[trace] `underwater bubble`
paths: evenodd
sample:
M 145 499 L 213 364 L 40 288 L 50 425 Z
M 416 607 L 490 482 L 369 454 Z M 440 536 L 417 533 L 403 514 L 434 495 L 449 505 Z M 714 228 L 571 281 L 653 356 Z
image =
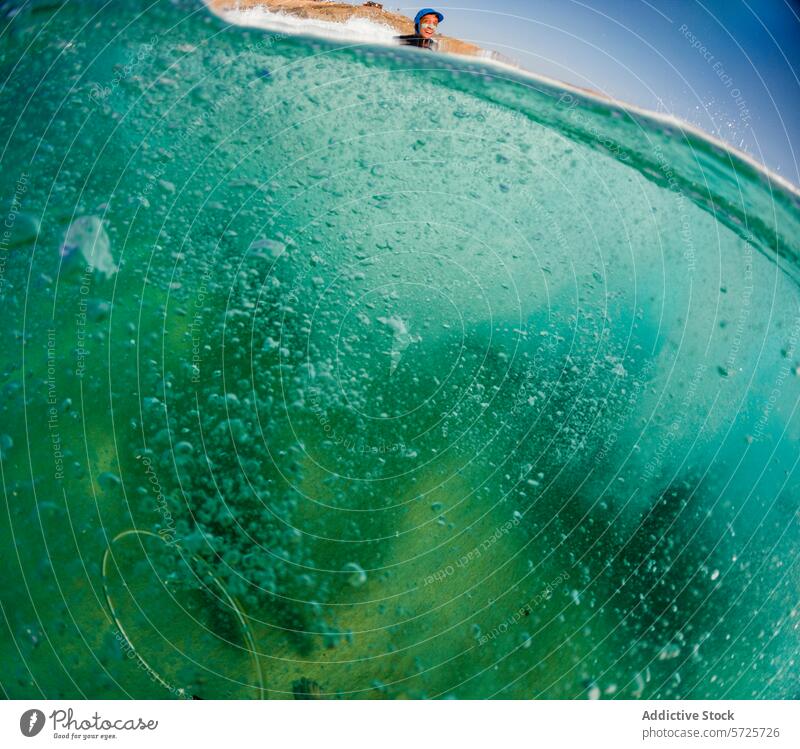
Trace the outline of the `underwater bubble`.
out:
M 102 220 L 95 216 L 83 216 L 76 219 L 70 224 L 60 249 L 60 256 L 67 261 L 73 261 L 78 258 L 108 278 L 114 275 L 118 269 L 111 254 L 110 240 Z
M 361 566 L 354 562 L 349 562 L 343 567 L 343 571 L 348 573 L 347 580 L 349 585 L 353 587 L 359 587 L 363 585 L 367 582 L 367 574 Z
M 194 451 L 194 446 L 190 442 L 186 441 L 181 441 L 176 443 L 174 448 L 176 455 L 185 456 L 191 455 Z
M 12 248 L 33 243 L 39 234 L 40 230 L 40 220 L 35 216 L 19 210 L 19 203 L 13 202 L 0 207 L 0 226 L 2 230 L 1 234 L 5 247 Z
M 9 451 L 13 448 L 14 444 L 13 438 L 9 435 L 4 433 L 5 434 L 0 435 L 0 459 L 6 459 Z
M 98 477 L 98 482 L 103 490 L 108 492 L 113 491 L 121 487 L 122 483 L 121 479 L 117 474 L 110 472 L 103 472 Z

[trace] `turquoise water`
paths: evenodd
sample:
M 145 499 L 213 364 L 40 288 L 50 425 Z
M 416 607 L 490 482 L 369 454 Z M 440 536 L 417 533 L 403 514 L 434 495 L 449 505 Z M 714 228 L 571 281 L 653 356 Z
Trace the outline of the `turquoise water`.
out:
M 4 492 L 0 683 L 7 697 L 449 698 L 797 698 L 799 377 L 798 196 L 734 154 L 689 131 L 500 67 L 411 51 L 288 37 L 223 24 L 196 1 L 41 3 L 7 5 L 0 40 L 3 226 L 0 230 L 2 404 L 0 476 Z

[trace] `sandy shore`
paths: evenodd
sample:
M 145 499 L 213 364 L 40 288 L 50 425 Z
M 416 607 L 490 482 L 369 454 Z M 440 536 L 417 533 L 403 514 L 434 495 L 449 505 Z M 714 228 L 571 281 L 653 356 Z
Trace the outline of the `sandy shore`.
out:
M 321 0 L 206 0 L 212 9 L 219 12 L 230 10 L 253 8 L 260 6 L 276 12 L 284 13 L 302 18 L 314 19 L 337 23 L 341 23 L 353 18 L 362 18 L 391 27 L 399 34 L 409 34 L 414 32 L 413 20 L 403 15 L 372 6 L 359 6 Z M 441 52 L 474 56 L 481 54 L 482 50 L 475 45 L 448 36 L 438 36 Z

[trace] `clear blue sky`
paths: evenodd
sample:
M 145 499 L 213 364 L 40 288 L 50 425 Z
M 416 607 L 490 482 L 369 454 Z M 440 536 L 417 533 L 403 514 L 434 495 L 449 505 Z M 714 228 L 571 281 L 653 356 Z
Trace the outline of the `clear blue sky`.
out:
M 800 186 L 800 0 L 559 0 L 461 0 L 454 3 L 430 3 L 446 15 L 441 31 L 497 50 L 531 70 L 586 87 L 650 108 L 672 113 L 724 138 Z M 412 16 L 421 6 L 384 3 L 386 7 Z

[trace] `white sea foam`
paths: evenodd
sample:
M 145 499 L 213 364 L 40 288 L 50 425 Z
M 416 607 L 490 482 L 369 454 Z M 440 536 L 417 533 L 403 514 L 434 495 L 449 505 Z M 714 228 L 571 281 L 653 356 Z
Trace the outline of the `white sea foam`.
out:
M 282 33 L 299 34 L 352 41 L 375 43 L 390 43 L 399 32 L 388 24 L 379 23 L 366 18 L 352 17 L 342 22 L 335 22 L 318 19 L 302 18 L 286 13 L 271 11 L 262 7 L 229 10 L 219 13 L 225 20 L 234 24 L 265 29 Z

